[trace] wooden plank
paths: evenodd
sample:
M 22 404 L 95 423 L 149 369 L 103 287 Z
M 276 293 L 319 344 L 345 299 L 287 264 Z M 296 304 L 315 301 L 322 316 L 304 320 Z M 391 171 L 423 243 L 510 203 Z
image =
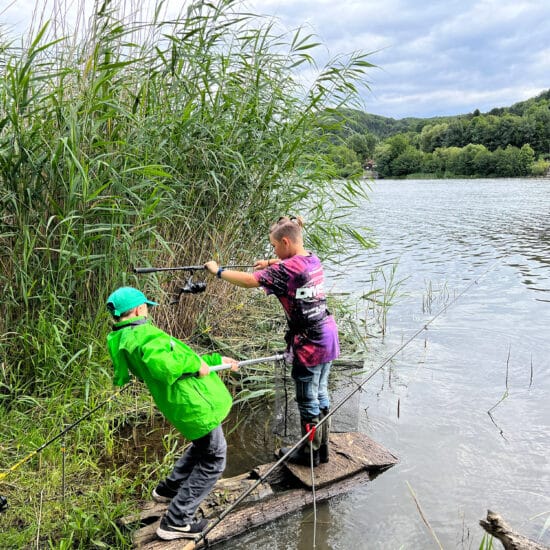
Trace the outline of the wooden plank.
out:
M 300 509 L 313 503 L 313 492 L 305 487 L 284 492 L 268 499 L 229 514 L 207 534 L 207 544 L 211 546 L 231 539 L 257 527 L 275 520 L 287 514 Z M 316 502 L 321 502 L 347 492 L 361 484 L 370 481 L 370 475 L 366 470 L 357 475 L 316 490 Z M 139 550 L 196 550 L 207 547 L 203 539 L 196 542 L 191 540 L 163 541 L 157 539 L 146 545 L 138 546 Z
M 356 474 L 364 469 L 385 469 L 397 463 L 398 459 L 385 448 L 364 434 L 356 432 L 331 433 L 329 449 L 329 461 L 314 468 L 314 479 L 315 487 L 321 487 Z M 311 467 L 293 464 L 286 462 L 285 467 L 307 487 L 312 487 Z
M 268 475 L 266 474 L 276 462 L 261 465 L 250 472 L 231 478 L 221 479 L 201 505 L 197 517 L 217 518 L 248 489 L 261 478 L 261 482 L 247 498 L 208 533 L 207 537 L 209 545 L 227 540 L 251 529 L 299 509 L 313 502 L 311 467 L 286 464 L 281 465 Z M 351 432 L 331 434 L 330 463 L 320 465 L 314 469 L 315 475 L 316 500 L 321 501 L 350 490 L 356 485 L 373 479 L 381 471 L 390 467 L 398 461 L 394 455 L 364 434 Z M 134 526 L 138 523 L 142 526 L 134 534 L 134 547 L 144 550 L 183 548 L 189 540 L 161 541 L 156 536 L 156 528 L 166 508 L 167 504 L 147 503 L 139 513 L 122 519 L 120 523 L 129 527 Z M 205 541 L 199 540 L 197 548 L 203 547 Z

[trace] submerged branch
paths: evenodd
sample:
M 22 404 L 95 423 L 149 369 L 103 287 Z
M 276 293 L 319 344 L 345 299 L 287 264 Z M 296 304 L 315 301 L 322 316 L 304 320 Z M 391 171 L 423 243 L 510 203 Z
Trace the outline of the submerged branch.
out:
M 504 521 L 502 517 L 498 514 L 488 510 L 486 520 L 480 520 L 480 525 L 488 533 L 501 541 L 506 550 L 550 550 L 548 547 L 538 543 L 512 530 Z

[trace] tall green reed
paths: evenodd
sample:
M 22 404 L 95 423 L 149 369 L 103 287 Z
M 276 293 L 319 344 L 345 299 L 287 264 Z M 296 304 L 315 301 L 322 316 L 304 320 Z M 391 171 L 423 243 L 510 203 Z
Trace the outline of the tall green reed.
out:
M 157 295 L 167 288 L 166 280 L 150 278 L 137 281 L 131 273 L 132 265 L 147 263 L 195 263 L 216 256 L 223 260 L 249 260 L 261 252 L 268 222 L 308 200 L 311 243 L 326 253 L 335 248 L 340 237 L 350 230 L 342 220 L 327 215 L 327 200 L 349 206 L 363 189 L 349 182 L 344 190 L 334 185 L 332 168 L 320 152 L 319 119 L 326 110 L 355 100 L 369 64 L 362 53 L 330 61 L 307 87 L 299 83 L 295 71 L 300 66 L 315 68 L 315 38 L 298 31 L 293 35 L 277 34 L 274 22 L 241 12 L 237 0 L 219 0 L 213 3 L 191 3 L 184 14 L 171 20 L 161 20 L 162 2 L 148 22 L 124 14 L 123 5 L 108 1 L 98 4 L 90 25 L 78 37 L 57 35 L 64 27 L 46 22 L 26 46 L 8 46 L 1 52 L 2 78 L 0 85 L 0 201 L 1 221 L 2 359 L 6 366 L 3 394 L 51 391 L 47 379 L 55 379 L 72 357 L 84 354 L 92 335 L 104 333 L 102 306 L 109 289 L 127 283 L 148 287 Z M 195 313 L 181 308 L 166 314 L 182 335 L 190 330 Z
M 172 279 L 153 276 L 136 279 L 132 266 L 197 264 L 211 258 L 246 263 L 265 252 L 268 225 L 281 214 L 301 212 L 308 220 L 308 243 L 325 255 L 337 250 L 340 238 L 349 234 L 361 241 L 362 235 L 347 226 L 344 214 L 366 190 L 359 182 L 334 182 L 335 171 L 324 153 L 321 125 L 331 109 L 357 102 L 369 64 L 362 52 L 335 58 L 318 69 L 315 58 L 316 38 L 299 30 L 292 34 L 278 32 L 276 22 L 244 12 L 238 0 L 187 3 L 179 16 L 168 18 L 162 1 L 149 13 L 132 4 L 107 0 L 97 3 L 88 24 L 84 19 L 86 1 L 81 0 L 75 25 L 58 17 L 66 4 L 55 0 L 51 19 L 38 2 L 31 32 L 13 41 L 0 36 L 0 392 L 3 441 L 11 442 L 5 461 L 18 460 L 102 400 L 110 389 L 110 369 L 104 342 L 109 320 L 103 306 L 108 294 L 120 284 L 135 284 L 163 302 L 173 287 Z M 183 307 L 158 309 L 156 321 L 178 336 L 188 336 L 197 326 L 208 327 L 236 306 L 234 295 L 221 285 L 212 293 L 187 299 Z M 102 422 L 78 426 L 68 464 L 69 476 L 92 472 L 89 482 L 100 487 L 101 475 L 93 465 L 114 450 L 109 428 L 117 425 L 120 410 L 115 405 L 102 413 Z M 102 529 L 90 532 L 90 517 L 73 515 L 73 527 L 56 536 L 62 545 L 95 538 Z M 37 471 L 43 462 L 58 475 L 54 448 L 24 467 Z M 118 540 L 107 509 L 104 525 L 112 541 Z M 308 83 L 301 82 L 297 71 L 306 69 L 315 75 Z M 28 542 L 37 532 L 30 520 L 23 539 Z M 108 490 L 98 489 L 100 499 L 108 500 Z M 45 517 L 41 533 L 47 532 Z

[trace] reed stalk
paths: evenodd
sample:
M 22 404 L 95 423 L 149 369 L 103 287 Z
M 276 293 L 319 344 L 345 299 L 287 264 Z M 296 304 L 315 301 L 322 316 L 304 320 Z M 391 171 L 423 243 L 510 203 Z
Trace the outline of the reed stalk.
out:
M 357 102 L 370 64 L 363 52 L 334 58 L 319 68 L 315 58 L 317 39 L 300 29 L 291 34 L 278 32 L 276 22 L 246 12 L 239 1 L 187 2 L 179 15 L 169 17 L 163 1 L 150 10 L 133 1 L 69 2 L 58 0 L 49 3 L 37 2 L 29 31 L 16 39 L 0 33 L 0 381 L 1 449 L 6 467 L 60 431 L 59 418 L 76 419 L 109 395 L 111 372 L 104 343 L 110 321 L 103 305 L 110 291 L 123 284 L 134 284 L 164 304 L 177 283 L 172 276 L 135 276 L 131 269 L 137 265 L 194 265 L 215 257 L 224 263 L 248 263 L 266 253 L 268 225 L 284 213 L 303 213 L 308 221 L 307 243 L 325 257 L 336 252 L 344 235 L 369 243 L 341 217 L 365 191 L 359 182 L 335 182 L 335 169 L 325 155 L 320 125 L 331 109 Z M 116 527 L 116 515 L 131 503 L 130 493 L 150 490 L 146 477 L 129 477 L 123 467 L 106 477 L 98 466 L 116 452 L 115 432 L 135 412 L 134 398 L 145 408 L 148 398 L 142 395 L 109 406 L 97 421 L 81 425 L 69 437 L 66 467 L 69 508 L 56 501 L 60 463 L 57 449 L 48 449 L 18 472 L 8 488 L 11 502 L 3 542 L 21 548 L 40 538 L 40 543 L 57 547 L 127 547 L 129 538 Z M 240 300 L 223 284 L 213 292 L 187 298 L 178 308 L 159 307 L 154 321 L 179 337 L 190 338 L 206 350 L 223 344 L 245 355 L 252 350 L 230 343 L 231 333 L 223 319 L 236 309 Z M 40 492 L 37 486 L 46 483 L 39 531 L 23 496 Z M 297 70 L 307 70 L 315 76 L 305 86 Z M 268 390 L 247 388 L 249 399 Z

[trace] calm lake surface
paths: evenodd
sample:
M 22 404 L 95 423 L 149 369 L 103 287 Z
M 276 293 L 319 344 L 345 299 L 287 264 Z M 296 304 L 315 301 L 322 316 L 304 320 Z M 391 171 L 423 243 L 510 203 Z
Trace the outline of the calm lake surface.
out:
M 429 322 L 428 328 L 419 334 L 335 414 L 333 429 L 340 431 L 356 430 L 367 434 L 398 457 L 399 463 L 372 481 L 318 506 L 315 523 L 312 509 L 301 511 L 226 544 L 224 548 L 312 549 L 315 529 L 316 549 L 389 549 L 478 548 L 484 533 L 478 523 L 490 509 L 500 513 L 511 526 L 523 534 L 550 545 L 550 211 L 550 180 L 505 179 L 501 180 L 394 181 L 381 179 L 371 184 L 370 201 L 350 220 L 358 227 L 369 226 L 379 247 L 359 254 L 346 266 L 330 273 L 329 291 L 352 294 L 359 316 L 372 316 L 362 295 L 385 284 L 397 293 L 387 318 L 385 337 L 366 338 L 365 371 L 353 378 L 348 370 L 334 375 L 332 399 L 334 405 Z M 227 475 L 233 475 L 272 458 L 274 428 L 280 434 L 281 404 L 278 396 L 271 416 L 248 419 L 231 439 Z M 391 268 L 396 265 L 393 281 L 402 281 L 391 288 Z M 370 274 L 381 268 L 374 284 Z M 288 407 L 292 413 L 297 406 L 292 401 Z

